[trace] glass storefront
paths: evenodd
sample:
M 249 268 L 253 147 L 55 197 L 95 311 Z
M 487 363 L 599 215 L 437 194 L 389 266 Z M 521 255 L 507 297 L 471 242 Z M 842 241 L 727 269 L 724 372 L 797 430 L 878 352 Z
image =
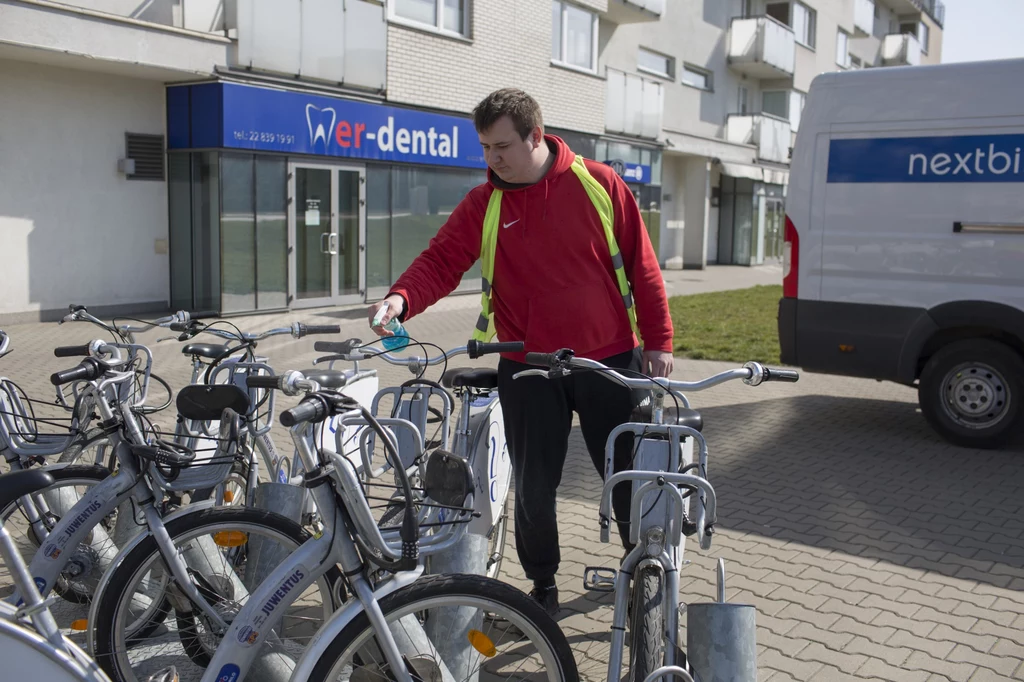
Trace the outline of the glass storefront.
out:
M 182 309 L 234 313 L 285 309 L 293 305 L 326 305 L 380 298 L 427 245 L 467 193 L 486 178 L 483 170 L 380 164 L 351 166 L 277 155 L 203 151 L 168 154 L 172 307 Z M 457 291 L 479 291 L 481 273 L 479 262 L 466 273 Z M 293 257 L 289 263 L 289 244 L 293 244 Z
M 758 182 L 750 179 L 721 175 L 718 238 L 718 264 L 751 266 L 781 259 L 784 221 L 783 205 L 783 186 Z

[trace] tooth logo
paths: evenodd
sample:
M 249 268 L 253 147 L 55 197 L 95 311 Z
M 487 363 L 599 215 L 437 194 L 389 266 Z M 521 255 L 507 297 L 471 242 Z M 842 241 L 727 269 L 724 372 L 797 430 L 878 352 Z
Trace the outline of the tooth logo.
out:
M 306 104 L 306 115 L 311 147 L 315 148 L 317 140 L 323 140 L 325 151 L 329 143 L 329 137 L 333 130 L 336 116 L 335 108 L 325 108 L 321 109 L 313 104 Z

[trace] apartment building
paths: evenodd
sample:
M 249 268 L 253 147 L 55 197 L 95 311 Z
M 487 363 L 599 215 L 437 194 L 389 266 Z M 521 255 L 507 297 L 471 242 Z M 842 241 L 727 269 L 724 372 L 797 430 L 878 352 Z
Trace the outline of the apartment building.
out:
M 660 258 L 666 268 L 701 268 L 713 263 L 752 265 L 781 257 L 784 200 L 790 150 L 809 85 L 816 75 L 835 70 L 940 63 L 944 6 L 936 0 L 676 0 L 656 23 L 609 26 L 602 58 L 608 77 L 610 102 L 614 96 L 610 85 L 620 72 L 644 89 L 662 90 L 661 133 L 658 140 L 663 146 Z M 635 126 L 621 133 L 643 136 Z M 620 121 L 609 119 L 608 126 L 620 128 Z
M 541 102 L 548 131 L 563 137 L 579 154 L 611 164 L 632 188 L 664 267 L 702 267 L 709 263 L 758 263 L 777 253 L 789 149 L 807 85 L 816 73 L 842 68 L 938 62 L 941 51 L 942 5 L 934 0 L 750 0 L 199 0 L 0 0 L 0 247 L 8 257 L 0 321 L 57 317 L 71 303 L 84 303 L 106 314 L 184 308 L 239 313 L 363 302 L 380 296 L 431 239 L 466 192 L 484 179 L 484 158 L 468 114 L 487 92 L 510 85 L 525 88 Z M 478 265 L 463 278 L 463 291 L 479 291 Z

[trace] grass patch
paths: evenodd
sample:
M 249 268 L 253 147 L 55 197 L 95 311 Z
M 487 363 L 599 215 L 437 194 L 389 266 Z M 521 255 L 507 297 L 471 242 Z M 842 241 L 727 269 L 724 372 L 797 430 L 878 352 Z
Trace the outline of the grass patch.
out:
M 760 285 L 752 288 L 672 297 L 668 300 L 675 333 L 673 344 L 675 355 L 688 358 L 737 362 L 755 361 L 780 364 L 780 350 L 777 327 L 778 302 L 782 296 L 782 285 Z

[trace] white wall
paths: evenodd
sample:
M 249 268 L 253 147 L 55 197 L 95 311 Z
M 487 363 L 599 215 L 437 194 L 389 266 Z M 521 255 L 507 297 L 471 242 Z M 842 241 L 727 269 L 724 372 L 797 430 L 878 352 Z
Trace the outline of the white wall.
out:
M 168 297 L 168 256 L 156 254 L 156 240 L 167 240 L 167 199 L 165 182 L 127 180 L 117 172 L 117 160 L 125 155 L 125 132 L 165 134 L 164 88 L 160 83 L 10 61 L 0 62 L 0 166 L 0 250 L 6 262 L 0 306 L 0 314 L 62 309 L 74 302 L 94 306 L 166 301 Z
M 685 172 L 685 185 L 684 194 L 685 214 L 684 249 L 683 253 L 684 267 L 702 269 L 706 264 L 706 247 L 707 233 L 710 228 L 708 221 L 710 197 L 710 160 L 700 157 L 688 158 L 684 164 Z

